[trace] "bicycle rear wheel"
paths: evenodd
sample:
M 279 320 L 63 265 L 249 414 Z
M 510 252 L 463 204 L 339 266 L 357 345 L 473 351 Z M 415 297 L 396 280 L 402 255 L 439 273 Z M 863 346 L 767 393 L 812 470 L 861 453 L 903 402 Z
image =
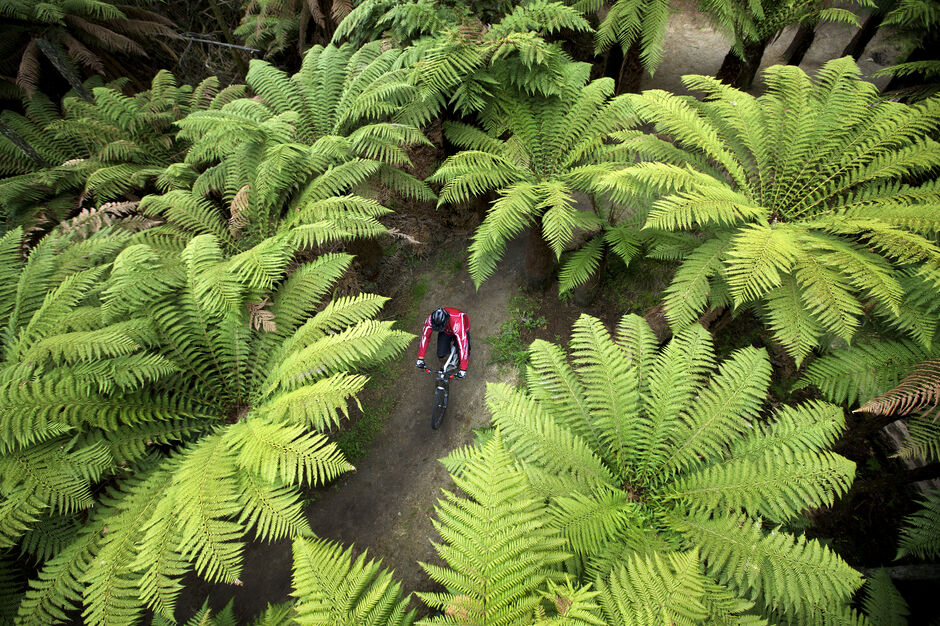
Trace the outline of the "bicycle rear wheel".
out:
M 438 429 L 440 426 L 443 420 L 447 405 L 448 397 L 448 387 L 435 387 L 434 404 L 432 408 L 431 423 L 432 429 Z

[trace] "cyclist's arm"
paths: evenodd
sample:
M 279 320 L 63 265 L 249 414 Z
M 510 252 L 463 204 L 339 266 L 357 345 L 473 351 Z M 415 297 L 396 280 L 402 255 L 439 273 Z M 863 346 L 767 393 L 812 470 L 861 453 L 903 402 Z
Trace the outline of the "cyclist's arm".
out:
M 469 344 L 467 334 L 469 327 L 469 322 L 466 314 L 461 313 L 453 325 L 453 330 L 457 340 L 461 358 L 459 370 L 467 370 L 469 362 Z
M 432 333 L 430 314 L 425 322 L 419 344 L 418 359 L 424 360 L 431 335 Z

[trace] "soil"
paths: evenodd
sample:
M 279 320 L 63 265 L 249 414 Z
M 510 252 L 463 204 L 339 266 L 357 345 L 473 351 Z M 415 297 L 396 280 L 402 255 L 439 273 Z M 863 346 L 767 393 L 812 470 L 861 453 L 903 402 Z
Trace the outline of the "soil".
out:
M 418 562 L 439 563 L 432 544 L 437 536 L 431 521 L 434 505 L 442 490 L 453 486 L 438 458 L 473 441 L 473 431 L 490 421 L 484 399 L 486 382 L 518 382 L 518 372 L 490 363 L 490 347 L 486 340 L 507 318 L 509 301 L 522 289 L 523 239 L 512 242 L 498 272 L 477 291 L 464 266 L 455 268 L 466 255 L 467 238 L 480 219 L 474 208 L 437 213 L 430 207 L 392 206 L 399 211 L 394 228 L 402 235 L 397 252 L 381 261 L 382 268 L 364 267 L 359 282 L 366 290 L 395 296 L 389 307 L 411 326 L 405 329 L 417 334 L 424 315 L 438 306 L 454 306 L 467 312 L 471 322 L 472 348 L 468 379 L 452 384 L 449 410 L 439 431 L 430 430 L 430 411 L 433 388 L 431 378 L 415 368 L 417 340 L 390 369 L 395 383 L 362 395 L 363 404 L 390 400 L 376 395 L 392 394 L 389 413 L 377 440 L 355 469 L 332 487 L 319 491 L 306 513 L 316 535 L 364 550 L 395 572 L 405 592 L 436 589 Z M 207 596 L 217 610 L 235 596 L 235 613 L 240 623 L 246 623 L 269 604 L 289 599 L 292 560 L 289 541 L 272 544 L 250 544 L 246 552 L 242 586 L 211 585 L 191 579 L 176 612 L 181 623 L 190 617 Z M 641 265 L 615 276 L 592 306 L 585 308 L 557 300 L 557 283 L 536 297 L 547 324 L 532 335 L 566 343 L 572 323 L 582 311 L 598 316 L 610 326 L 624 313 L 637 312 L 663 327 L 659 291 L 668 280 L 667 274 L 653 276 Z M 663 63 L 653 77 L 644 76 L 643 89 L 658 88 L 687 94 L 679 78 L 688 73 L 714 75 L 729 48 L 724 38 L 712 30 L 704 16 L 687 3 L 670 20 Z M 800 67 L 812 74 L 827 60 L 839 56 L 855 30 L 841 25 L 823 25 Z M 865 76 L 884 66 L 897 54 L 878 35 L 859 63 Z M 767 48 L 762 68 L 778 62 L 793 35 L 794 29 L 786 31 Z M 411 287 L 426 280 L 427 290 L 417 302 Z M 454 236 L 443 242 L 439 232 L 449 227 Z M 752 91 L 759 92 L 764 86 L 759 76 Z

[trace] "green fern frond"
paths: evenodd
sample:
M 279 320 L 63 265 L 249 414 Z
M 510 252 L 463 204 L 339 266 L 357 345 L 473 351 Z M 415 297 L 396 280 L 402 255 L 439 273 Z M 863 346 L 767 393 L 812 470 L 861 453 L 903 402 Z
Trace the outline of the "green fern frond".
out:
M 700 517 L 673 518 L 672 524 L 691 542 L 699 546 L 709 571 L 750 599 L 756 599 L 763 595 L 763 602 L 771 607 L 790 612 L 797 616 L 814 613 L 815 606 L 836 605 L 848 599 L 862 584 L 861 575 L 846 564 L 827 547 L 817 541 L 775 530 L 764 535 L 760 523 L 738 516 L 708 518 Z
M 798 249 L 793 231 L 782 224 L 775 228 L 763 226 L 753 225 L 742 230 L 732 238 L 728 252 L 727 272 L 731 293 L 736 305 L 758 299 L 771 289 L 780 285 L 782 272 L 789 272 L 797 257 Z
M 780 407 L 775 411 L 773 422 L 755 422 L 745 439 L 739 440 L 731 447 L 728 458 L 733 459 L 758 459 L 767 455 L 771 450 L 775 450 L 785 458 L 807 452 L 824 451 L 833 444 L 844 429 L 845 419 L 842 409 L 834 405 L 817 401 L 812 401 L 795 407 L 785 406 Z
M 804 509 L 832 505 L 836 497 L 845 494 L 854 477 L 854 463 L 836 455 L 828 454 L 793 454 L 787 457 L 779 456 L 779 448 L 759 458 L 752 457 L 709 467 L 686 475 L 674 483 L 667 499 L 683 499 L 691 509 L 704 508 L 712 510 L 742 510 L 751 515 L 762 515 L 779 522 L 785 522 Z M 765 476 L 774 476 L 774 485 L 767 484 Z
M 94 560 L 103 536 L 104 520 L 99 517 L 90 523 L 84 525 L 77 538 L 40 568 L 35 579 L 30 580 L 28 589 L 18 608 L 17 617 L 18 623 L 39 625 L 69 620 L 69 612 L 75 610 L 82 600 L 83 578 L 87 572 L 93 569 Z
M 502 255 L 509 240 L 531 223 L 535 216 L 533 204 L 537 196 L 536 187 L 527 183 L 518 183 L 504 190 L 501 196 L 493 205 L 489 213 L 475 233 L 469 251 L 468 268 L 477 287 L 495 271 L 496 265 Z
M 694 321 L 706 305 L 710 289 L 709 280 L 722 269 L 722 261 L 730 246 L 729 239 L 719 237 L 705 242 L 688 255 L 677 270 L 670 284 L 666 289 L 663 302 L 666 317 L 672 329 L 681 330 Z
M 905 524 L 902 528 L 899 543 L 898 558 L 908 554 L 912 554 L 921 558 L 932 558 L 940 553 L 940 492 L 934 491 L 927 495 L 921 503 L 922 508 L 905 518 Z
M 353 469 L 333 442 L 328 441 L 324 435 L 306 432 L 305 427 L 266 423 L 255 419 L 248 419 L 227 430 L 224 438 L 228 447 L 236 454 L 235 463 L 250 475 L 257 475 L 270 484 L 305 484 L 313 486 L 327 483 L 335 477 Z
M 630 456 L 628 442 L 634 440 L 640 429 L 638 417 L 639 401 L 636 378 L 623 352 L 611 339 L 603 325 L 596 319 L 583 314 L 573 325 L 571 344 L 573 360 L 585 391 L 585 401 L 591 411 L 598 438 L 602 446 L 600 451 L 606 460 L 616 459 L 616 465 L 622 466 Z
M 608 623 L 628 625 L 649 625 L 695 624 L 704 623 L 708 614 L 705 603 L 706 579 L 696 550 L 685 553 L 668 553 L 662 557 L 655 553 L 647 556 L 635 555 L 612 572 L 607 580 L 598 583 L 601 605 Z
M 563 551 L 564 542 L 557 533 L 540 523 L 541 505 L 526 494 L 527 482 L 524 475 L 513 468 L 512 460 L 503 447 L 501 435 L 497 432 L 453 480 L 465 498 L 446 491 L 436 507 L 437 519 L 433 521 L 444 542 L 434 546 L 448 567 L 420 563 L 430 577 L 448 589 L 446 593 L 418 593 L 419 598 L 430 606 L 460 617 L 464 621 L 474 623 L 511 624 L 529 618 L 542 601 L 538 591 L 547 581 L 560 578 L 551 567 L 569 556 Z M 482 551 L 474 546 L 500 546 L 498 551 Z M 429 623 L 447 623 L 448 618 L 438 618 Z
M 803 378 L 795 385 L 796 389 L 814 385 L 828 401 L 853 405 L 868 400 L 897 386 L 905 374 L 917 363 L 925 359 L 926 354 L 916 343 L 903 341 L 883 341 L 859 344 L 848 350 L 837 351 L 814 360 L 807 368 Z
M 604 250 L 604 240 L 600 237 L 594 237 L 568 257 L 562 264 L 559 270 L 559 292 L 564 293 L 583 285 L 596 273 L 600 264 Z
M 414 622 L 414 610 L 407 611 L 409 597 L 403 597 L 400 585 L 387 570 L 380 569 L 380 562 L 368 560 L 365 552 L 353 560 L 351 548 L 343 550 L 335 544 L 322 540 L 298 538 L 293 541 L 294 568 L 292 582 L 294 589 L 292 594 L 297 600 L 295 607 L 297 623 L 314 625 L 355 624 L 381 626 L 406 626 Z
M 902 596 L 894 586 L 886 571 L 882 568 L 876 571 L 865 583 L 865 594 L 862 602 L 865 614 L 873 624 L 882 624 L 886 626 L 907 626 L 907 618 L 910 614 L 907 604 Z
M 619 490 L 612 489 L 609 484 L 596 488 L 591 494 L 581 494 L 575 491 L 567 495 L 558 495 L 552 499 L 551 513 L 553 524 L 562 534 L 576 552 L 583 554 L 598 553 L 612 538 L 620 536 L 627 527 L 641 524 L 639 507 L 630 501 L 629 495 Z
M 651 478 L 657 475 L 659 469 L 664 467 L 668 456 L 675 448 L 673 442 L 680 427 L 680 416 L 696 395 L 697 391 L 713 368 L 714 354 L 709 334 L 699 325 L 693 325 L 675 336 L 671 342 L 652 360 L 647 377 L 647 392 L 644 396 L 645 428 L 641 429 L 638 438 L 641 442 L 636 453 L 636 471 L 640 474 Z M 641 318 L 634 322 L 648 327 L 647 323 Z
M 519 450 L 529 463 L 541 466 L 551 473 L 565 476 L 572 488 L 588 492 L 615 483 L 615 478 L 596 453 L 579 437 L 563 428 L 553 427 L 537 403 L 501 384 L 490 383 L 487 388 L 487 401 L 495 424 L 499 425 L 506 443 L 514 450 Z
M 770 383 L 770 364 L 765 352 L 749 347 L 736 351 L 731 358 L 722 363 L 717 374 L 710 380 L 707 388 L 701 390 L 681 419 L 684 424 L 673 436 L 675 441 L 680 442 L 666 459 L 664 467 L 672 471 L 682 471 L 721 456 L 724 451 L 730 433 L 743 434 L 749 426 L 749 421 L 756 418 L 766 389 Z
M 88 623 L 97 624 L 125 623 L 136 620 L 142 611 L 137 595 L 137 575 L 130 567 L 134 554 L 141 522 L 151 516 L 168 489 L 171 478 L 170 473 L 157 470 L 144 478 L 124 484 L 125 496 L 117 499 L 114 495 L 103 502 L 112 509 L 106 513 L 98 513 L 107 516 L 109 530 L 98 543 L 99 547 L 95 556 L 95 566 L 86 571 L 84 581 L 87 585 L 83 595 L 85 606 L 82 616 Z

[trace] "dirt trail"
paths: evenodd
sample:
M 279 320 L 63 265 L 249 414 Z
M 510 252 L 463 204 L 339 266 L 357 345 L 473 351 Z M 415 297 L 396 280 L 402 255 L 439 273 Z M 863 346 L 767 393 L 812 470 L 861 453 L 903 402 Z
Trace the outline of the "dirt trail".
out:
M 438 306 L 452 306 L 464 310 L 469 315 L 472 341 L 468 378 L 451 383 L 450 405 L 441 428 L 434 432 L 429 425 L 434 382 L 431 377 L 413 366 L 418 352 L 416 338 L 394 369 L 399 382 L 391 389 L 399 398 L 377 441 L 357 467 L 357 471 L 341 481 L 312 507 L 309 519 L 317 535 L 368 548 L 371 554 L 381 557 L 385 565 L 394 569 L 406 590 L 428 590 L 432 584 L 416 561 L 435 561 L 435 553 L 429 539 L 437 535 L 431 523 L 433 508 L 441 489 L 451 486 L 449 475 L 437 459 L 473 440 L 473 430 L 490 422 L 484 399 L 486 383 L 499 380 L 501 375 L 496 366 L 487 364 L 490 359 L 490 347 L 485 338 L 497 330 L 507 314 L 508 301 L 521 283 L 522 247 L 514 244 L 497 274 L 476 290 L 465 268 L 452 279 L 444 272 L 431 273 L 429 289 L 418 307 L 421 320 L 412 331 L 418 334 L 425 315 Z M 428 351 L 428 363 L 436 363 L 436 334 Z

